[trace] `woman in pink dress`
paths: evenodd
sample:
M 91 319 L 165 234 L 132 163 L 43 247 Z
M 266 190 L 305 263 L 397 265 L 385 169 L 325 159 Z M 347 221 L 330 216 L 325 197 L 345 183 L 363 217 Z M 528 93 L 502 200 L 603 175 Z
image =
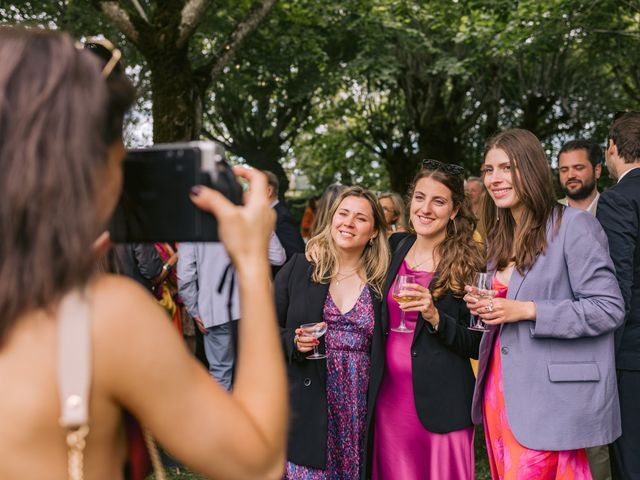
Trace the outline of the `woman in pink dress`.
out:
M 475 377 L 468 358 L 477 356 L 481 333 L 468 331 L 469 313 L 462 299 L 464 285 L 469 282 L 474 272 L 484 266 L 482 248 L 473 239 L 475 219 L 465 194 L 461 167 L 432 160 L 426 162 L 415 178 L 411 189 L 410 220 L 415 234 L 399 233 L 392 235 L 390 242 L 394 253 L 385 284 L 381 327 L 374 332 L 369 400 L 368 449 L 369 456 L 367 477 L 376 480 L 423 480 L 472 479 L 474 475 L 473 429 L 470 412 Z M 404 293 L 414 299 L 402 304 L 410 334 L 393 330 L 399 326 L 401 309 L 390 293 L 397 275 L 414 274 L 415 283 L 408 285 Z
M 606 237 L 597 221 L 587 212 L 562 206 L 556 202 L 550 168 L 541 143 L 530 131 L 515 129 L 500 133 L 487 142 L 483 168 L 483 179 L 488 191 L 483 207 L 488 249 L 488 262 L 495 298 L 480 300 L 473 287 L 467 287 L 467 306 L 490 326 L 481 343 L 477 382 L 472 413 L 474 421 L 483 419 L 492 478 L 503 480 L 588 480 L 592 478 L 584 447 L 607 444 L 620 435 L 620 419 L 613 354 L 613 333 L 624 318 L 623 303 L 608 253 Z

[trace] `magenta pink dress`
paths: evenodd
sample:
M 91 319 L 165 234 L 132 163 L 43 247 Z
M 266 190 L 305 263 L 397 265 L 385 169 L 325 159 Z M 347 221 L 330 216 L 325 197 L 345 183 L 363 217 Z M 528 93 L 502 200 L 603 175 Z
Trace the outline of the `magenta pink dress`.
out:
M 410 348 L 413 338 L 413 334 L 390 331 L 386 342 L 386 367 L 375 408 L 374 442 L 372 464 L 372 480 L 392 480 L 396 479 L 409 480 L 468 480 L 474 478 L 473 427 L 442 434 L 428 432 L 418 417 L 414 399 Z M 403 262 L 397 274 L 414 274 L 418 283 L 428 287 L 434 273 L 413 271 Z M 397 327 L 400 322 L 400 309 L 389 292 L 387 299 L 390 327 Z M 406 313 L 405 322 L 409 328 L 415 329 L 417 312 Z

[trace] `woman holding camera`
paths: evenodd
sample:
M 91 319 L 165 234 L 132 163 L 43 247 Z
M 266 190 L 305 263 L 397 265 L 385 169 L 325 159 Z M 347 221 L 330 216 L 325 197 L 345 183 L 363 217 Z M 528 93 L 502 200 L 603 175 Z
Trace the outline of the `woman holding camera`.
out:
M 118 67 L 117 51 L 108 49 L 105 61 L 86 49 L 78 49 L 68 35 L 41 30 L 0 27 L 0 276 L 0 375 L 5 389 L 0 399 L 0 478 L 38 479 L 67 478 L 68 466 L 71 478 L 122 479 L 125 449 L 122 420 L 125 409 L 147 427 L 167 451 L 193 469 L 215 478 L 279 478 L 282 471 L 286 430 L 286 392 L 284 367 L 270 290 L 267 244 L 274 220 L 267 197 L 267 179 L 256 171 L 236 171 L 251 183 L 244 207 L 235 207 L 217 192 L 201 187 L 193 190 L 193 202 L 218 217 L 219 233 L 237 266 L 244 319 L 240 329 L 239 368 L 233 394 L 226 394 L 190 355 L 154 298 L 133 282 L 120 277 L 94 274 L 96 258 L 91 246 L 105 226 L 117 201 L 122 181 L 121 164 L 125 153 L 121 137 L 123 116 L 133 99 L 133 89 Z M 75 306 L 64 313 L 79 317 L 90 333 L 90 396 L 88 402 L 88 428 L 65 432 L 61 427 L 57 354 L 63 306 Z M 82 396 L 66 399 L 65 406 L 82 406 Z
M 287 357 L 290 388 L 291 419 L 285 479 L 290 480 L 339 479 L 358 479 L 360 474 L 367 408 L 371 339 L 374 328 L 378 328 L 381 289 L 388 263 L 388 250 L 384 217 L 374 195 L 358 186 L 347 188 L 338 196 L 329 212 L 329 222 L 306 244 L 315 262 L 310 262 L 301 254 L 294 256 L 276 276 L 275 284 L 277 309 L 283 343 Z M 326 359 L 319 359 L 313 352 L 314 348 L 326 353 Z M 316 332 L 321 333 L 326 330 L 326 334 L 318 339 Z

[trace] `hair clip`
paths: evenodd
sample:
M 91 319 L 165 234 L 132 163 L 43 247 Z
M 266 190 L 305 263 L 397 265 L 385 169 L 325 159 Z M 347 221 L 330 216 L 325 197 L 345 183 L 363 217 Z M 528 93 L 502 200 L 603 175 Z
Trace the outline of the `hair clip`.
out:
M 454 176 L 462 176 L 465 174 L 465 170 L 462 166 L 455 164 L 450 164 L 444 163 L 438 160 L 432 159 L 427 159 L 422 162 L 422 167 L 431 170 L 440 170 L 447 174 Z

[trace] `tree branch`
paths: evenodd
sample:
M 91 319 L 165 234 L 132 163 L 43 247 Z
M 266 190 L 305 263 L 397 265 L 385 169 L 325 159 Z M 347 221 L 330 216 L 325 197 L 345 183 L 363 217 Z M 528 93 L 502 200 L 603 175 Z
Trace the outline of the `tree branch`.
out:
M 101 1 L 99 4 L 102 12 L 132 43 L 137 44 L 139 37 L 139 33 L 134 26 L 127 12 L 121 8 L 117 1 Z
M 215 79 L 233 57 L 243 40 L 259 26 L 271 10 L 277 0 L 262 0 L 261 5 L 253 10 L 237 27 L 224 44 L 223 51 L 214 57 L 210 70 L 210 78 Z
M 185 4 L 181 11 L 181 22 L 180 22 L 178 39 L 176 43 L 177 48 L 180 49 L 184 47 L 201 21 L 207 8 L 210 6 L 210 0 L 188 0 Z
M 210 111 L 206 110 L 204 114 L 210 126 L 210 129 L 203 127 L 204 135 L 208 138 L 213 140 L 218 141 L 224 145 L 230 150 L 233 143 L 233 138 L 230 138 L 222 129 L 218 128 L 218 125 Z
M 149 23 L 148 17 L 147 16 L 143 8 L 139 2 L 138 0 L 131 0 L 135 8 L 138 12 L 143 20 L 148 23 Z

